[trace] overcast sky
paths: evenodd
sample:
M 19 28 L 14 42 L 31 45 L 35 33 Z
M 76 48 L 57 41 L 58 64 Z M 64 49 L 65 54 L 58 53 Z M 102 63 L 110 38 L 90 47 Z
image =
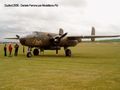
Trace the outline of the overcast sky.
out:
M 19 35 L 23 35 L 30 32 L 34 31 L 38 31 L 53 32 L 58 33 L 59 28 L 63 28 L 65 32 L 68 32 L 70 36 L 71 35 L 90 35 L 92 25 L 93 26 L 96 28 L 96 34 L 99 35 L 107 35 L 120 34 L 120 0 L 0 0 L 0 40 L 3 40 L 3 38 L 8 37 L 13 37 L 17 34 Z M 58 7 L 5 7 L 4 4 L 50 4 L 58 4 Z

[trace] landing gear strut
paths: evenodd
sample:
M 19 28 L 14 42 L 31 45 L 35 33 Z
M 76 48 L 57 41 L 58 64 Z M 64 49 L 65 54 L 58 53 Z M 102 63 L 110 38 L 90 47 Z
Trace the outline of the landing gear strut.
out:
M 71 53 L 72 54 L 70 49 L 65 49 L 65 55 L 69 57 L 71 57 Z
M 28 58 L 32 56 L 31 50 L 32 51 L 31 47 L 28 47 L 27 58 L 28 56 Z

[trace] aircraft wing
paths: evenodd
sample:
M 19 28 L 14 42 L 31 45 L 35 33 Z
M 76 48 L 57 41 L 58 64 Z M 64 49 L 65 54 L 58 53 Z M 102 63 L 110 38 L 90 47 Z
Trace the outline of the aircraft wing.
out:
M 116 37 L 120 37 L 120 35 L 109 35 L 103 36 L 97 35 L 99 36 L 95 35 L 90 35 L 92 36 L 68 36 L 67 39 L 72 40 L 85 39 L 98 38 L 109 38 Z

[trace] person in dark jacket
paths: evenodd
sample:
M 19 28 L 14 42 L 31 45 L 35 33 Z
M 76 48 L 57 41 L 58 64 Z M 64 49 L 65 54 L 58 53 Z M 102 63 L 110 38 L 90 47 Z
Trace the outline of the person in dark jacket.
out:
M 7 56 L 7 45 L 5 43 L 4 48 L 4 56 Z
M 17 56 L 18 54 L 19 45 L 16 43 L 14 47 L 15 49 L 14 56 Z

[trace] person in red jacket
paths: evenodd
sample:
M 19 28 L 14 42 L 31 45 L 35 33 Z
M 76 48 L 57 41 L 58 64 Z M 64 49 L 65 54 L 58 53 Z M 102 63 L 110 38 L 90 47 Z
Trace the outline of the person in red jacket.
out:
M 9 56 L 13 55 L 12 54 L 12 50 L 13 48 L 11 42 L 8 47 L 9 52 Z

